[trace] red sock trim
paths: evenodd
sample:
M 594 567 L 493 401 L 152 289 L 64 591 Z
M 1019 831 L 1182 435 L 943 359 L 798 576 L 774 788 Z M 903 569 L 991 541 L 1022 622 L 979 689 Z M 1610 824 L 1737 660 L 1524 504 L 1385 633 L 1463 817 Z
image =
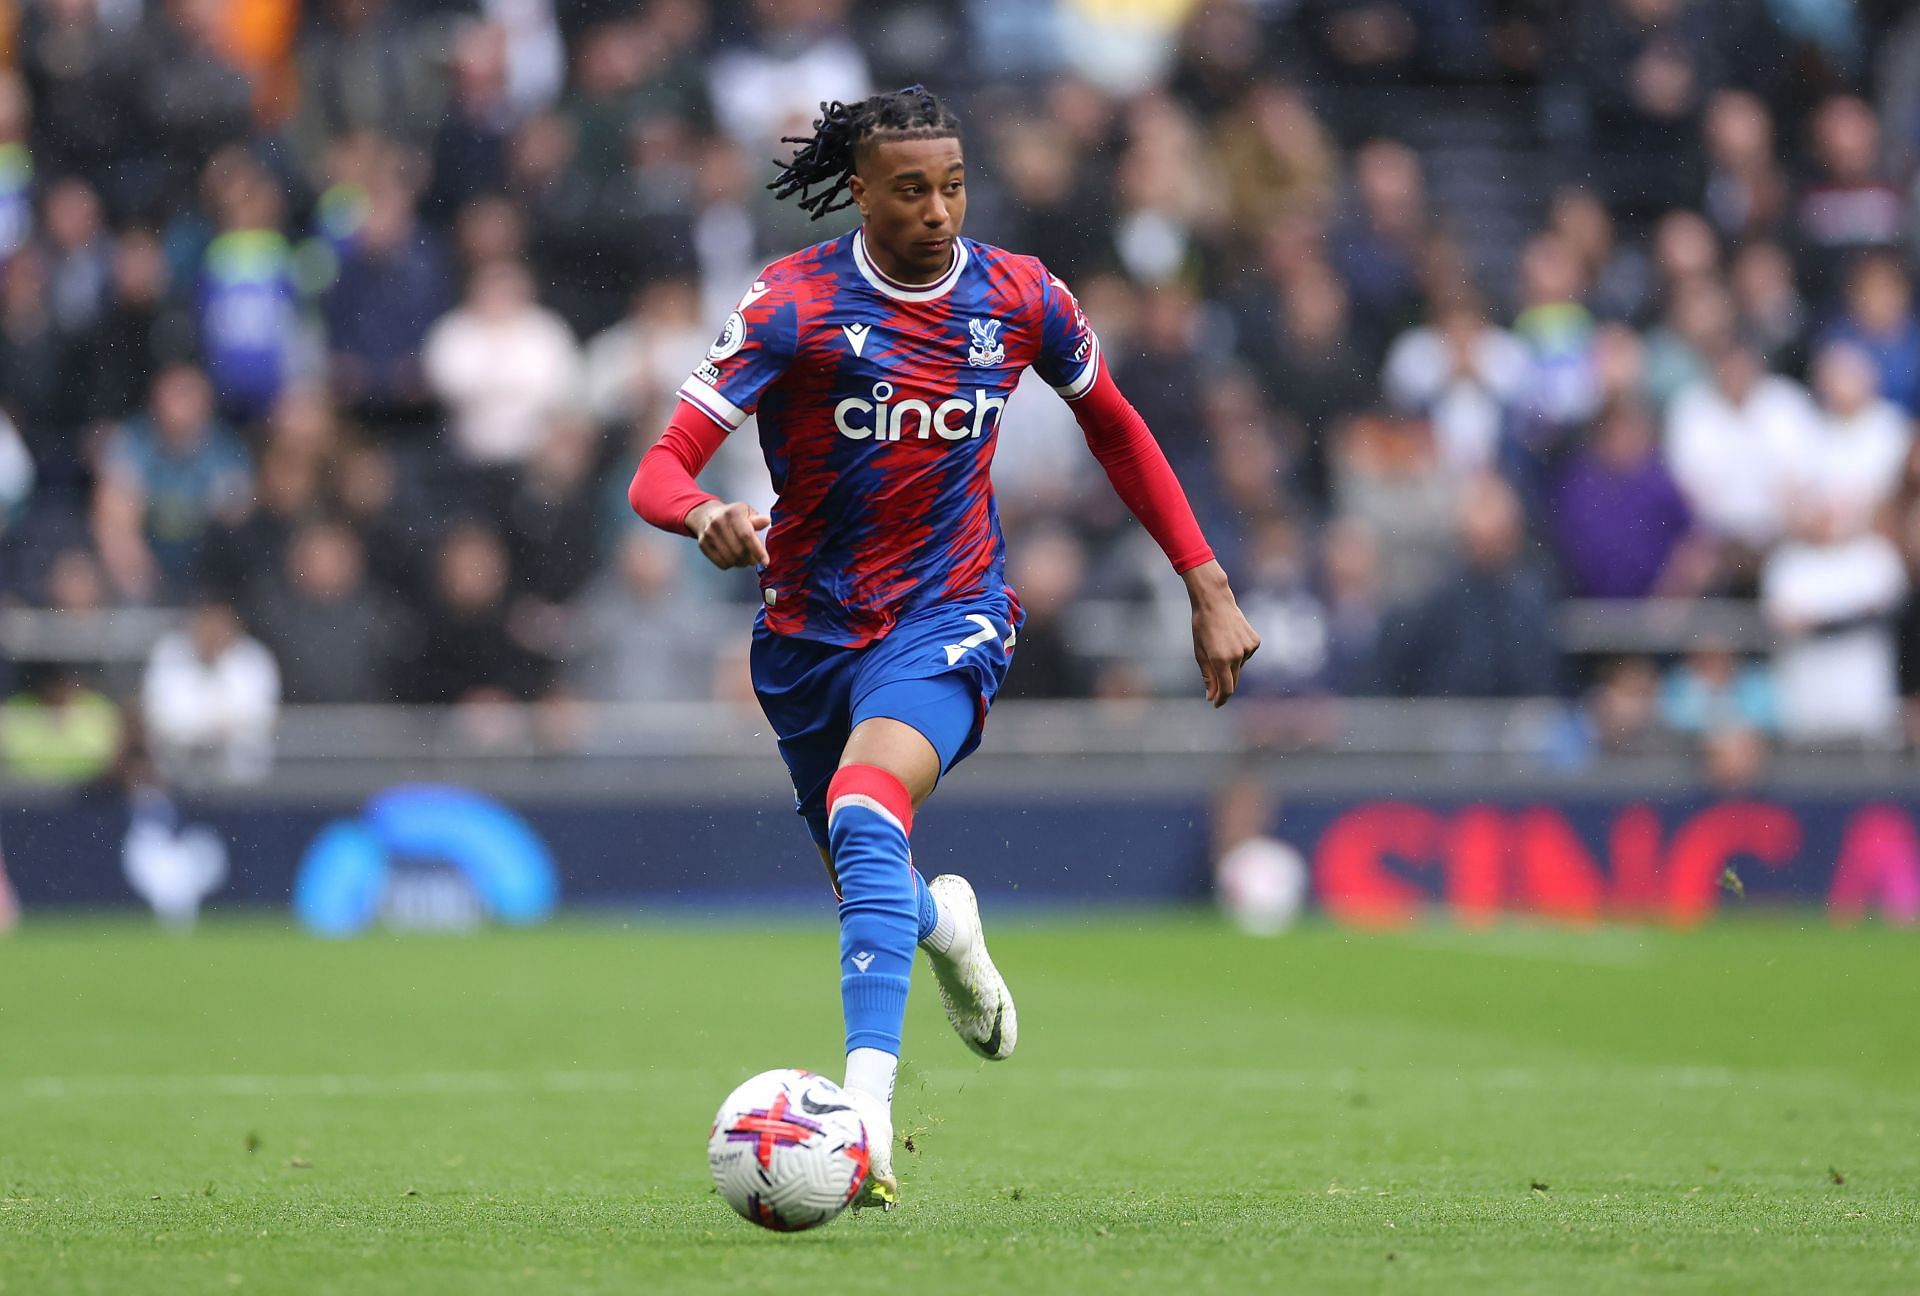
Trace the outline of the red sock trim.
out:
M 879 767 L 862 764 L 840 766 L 830 781 L 827 798 L 829 823 L 839 800 L 848 796 L 863 798 L 877 805 L 898 822 L 904 834 L 910 836 L 912 827 L 912 800 L 904 784 L 894 775 Z

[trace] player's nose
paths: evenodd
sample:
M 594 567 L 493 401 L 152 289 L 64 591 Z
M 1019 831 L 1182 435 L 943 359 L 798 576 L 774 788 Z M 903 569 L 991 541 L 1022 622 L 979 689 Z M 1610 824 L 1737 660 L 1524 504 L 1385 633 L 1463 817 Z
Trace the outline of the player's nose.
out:
M 931 196 L 929 204 L 924 214 L 924 219 L 929 228 L 939 228 L 945 226 L 948 221 L 948 209 L 943 197 L 937 194 Z

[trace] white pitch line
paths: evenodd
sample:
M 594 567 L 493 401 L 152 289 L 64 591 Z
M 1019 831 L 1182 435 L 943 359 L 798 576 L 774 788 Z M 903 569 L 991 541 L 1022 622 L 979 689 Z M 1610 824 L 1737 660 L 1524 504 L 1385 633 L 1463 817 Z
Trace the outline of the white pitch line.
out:
M 43 1075 L 0 1085 L 0 1098 L 48 1101 L 114 1101 L 127 1099 L 284 1098 L 355 1098 L 421 1095 L 508 1096 L 531 1093 L 619 1094 L 657 1088 L 664 1082 L 678 1087 L 721 1086 L 741 1078 L 725 1067 L 636 1070 L 446 1071 L 383 1074 L 339 1073 L 155 1075 Z M 1317 1068 L 1206 1067 L 1203 1072 L 1209 1089 L 1248 1093 L 1319 1089 L 1377 1089 L 1413 1084 L 1430 1093 L 1448 1090 L 1504 1091 L 1620 1084 L 1690 1090 L 1750 1087 L 1780 1090 L 1858 1089 L 1840 1077 L 1739 1072 L 1717 1067 L 1599 1067 L 1587 1070 L 1573 1063 L 1553 1068 L 1501 1067 L 1450 1070 L 1443 1067 Z M 1191 1084 L 1196 1071 L 1190 1068 L 1105 1068 L 1029 1069 L 1003 1076 L 965 1068 L 922 1068 L 908 1073 L 903 1086 L 912 1086 L 918 1078 L 946 1090 L 984 1081 L 1135 1092 Z
M 678 1082 L 711 1072 L 674 1071 L 620 1072 L 559 1071 L 529 1072 L 460 1071 L 390 1074 L 273 1074 L 40 1076 L 21 1081 L 18 1093 L 29 1099 L 81 1099 L 243 1097 L 345 1097 L 454 1094 L 499 1095 L 529 1092 L 625 1092 L 664 1078 Z

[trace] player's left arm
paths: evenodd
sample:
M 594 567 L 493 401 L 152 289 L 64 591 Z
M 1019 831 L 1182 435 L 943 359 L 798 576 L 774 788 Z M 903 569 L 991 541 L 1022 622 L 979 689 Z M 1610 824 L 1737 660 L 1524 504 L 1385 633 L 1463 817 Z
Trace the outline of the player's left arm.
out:
M 1042 269 L 1039 291 L 1039 346 L 1032 366 L 1070 405 L 1092 451 L 1119 496 L 1163 550 L 1187 587 L 1191 604 L 1194 650 L 1209 701 L 1218 708 L 1235 693 L 1241 669 L 1261 641 L 1239 609 L 1223 567 L 1216 561 L 1177 478 L 1143 418 L 1119 390 L 1106 367 L 1097 338 L 1069 289 Z

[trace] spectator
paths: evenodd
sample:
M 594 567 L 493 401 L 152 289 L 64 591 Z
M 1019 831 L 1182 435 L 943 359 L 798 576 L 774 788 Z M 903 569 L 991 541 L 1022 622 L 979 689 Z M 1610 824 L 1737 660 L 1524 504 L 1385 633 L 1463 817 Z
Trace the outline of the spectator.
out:
M 1786 736 L 1800 742 L 1886 742 L 1899 734 L 1900 706 L 1896 672 L 1894 618 L 1909 588 L 1899 551 L 1883 535 L 1870 531 L 1846 534 L 1834 512 L 1815 513 L 1800 533 L 1782 544 L 1767 557 L 1761 585 L 1762 608 L 1780 641 L 1774 655 L 1781 725 Z
M 628 318 L 592 338 L 586 349 L 584 363 L 585 404 L 593 416 L 609 427 L 629 427 L 637 422 L 663 426 L 679 387 L 702 359 L 712 340 L 710 323 L 701 316 L 697 286 L 685 278 L 667 278 L 650 284 L 635 296 Z
M 552 299 L 557 310 L 575 293 L 592 294 L 605 274 L 600 258 L 609 252 L 609 240 L 598 210 L 601 187 L 576 166 L 576 133 L 570 120 L 551 112 L 531 118 L 518 127 L 509 145 L 507 198 L 511 219 L 502 219 L 497 202 L 480 199 L 486 217 L 478 232 L 503 235 L 517 225 L 527 245 L 527 260 L 538 281 L 561 291 Z M 480 261 L 469 259 L 469 290 L 479 275 Z M 495 258 L 515 259 L 502 250 L 494 250 Z M 593 327 L 604 327 L 609 320 L 596 322 Z
M 193 321 L 171 298 L 169 268 L 158 237 L 149 229 L 135 228 L 122 232 L 113 251 L 109 296 L 100 317 L 74 347 L 76 372 L 86 379 L 78 385 L 82 417 L 89 422 L 114 422 L 130 416 L 143 404 L 161 365 L 190 359 L 195 343 Z
M 1696 518 L 1710 534 L 1757 554 L 1782 536 L 1787 521 L 1783 479 L 1787 466 L 1799 457 L 1816 414 L 1806 393 L 1797 383 L 1764 372 L 1754 343 L 1734 338 L 1712 358 L 1713 379 L 1690 384 L 1677 394 L 1668 410 L 1665 445 L 1667 464 Z
M 479 8 L 486 19 L 505 28 L 508 57 L 507 86 L 509 99 L 516 113 L 524 115 L 547 109 L 557 98 L 565 72 L 565 54 L 556 17 L 556 0 L 480 0 Z
M 84 547 L 62 549 L 49 563 L 42 602 L 47 608 L 69 614 L 75 618 L 88 618 L 107 610 L 109 599 L 106 575 L 97 559 Z
M 715 687 L 714 642 L 722 630 L 714 603 L 683 587 L 680 578 L 686 551 L 669 537 L 635 528 L 622 537 L 611 568 L 600 573 L 581 599 L 570 653 L 571 681 L 585 697 L 606 702 L 689 702 L 711 698 Z
M 27 93 L 18 75 L 0 69 L 0 262 L 7 260 L 28 243 L 34 233 L 33 172 L 32 154 L 28 141 L 30 107 Z
M 281 691 L 279 671 L 271 653 L 247 633 L 232 605 L 213 597 L 196 603 L 187 626 L 161 637 L 149 655 L 142 688 L 142 705 L 148 741 L 162 768 L 180 776 L 209 775 L 227 782 L 255 782 L 270 770 Z
M 1500 457 L 1500 444 L 1511 411 L 1529 374 L 1530 358 L 1525 347 L 1509 333 L 1491 324 L 1475 306 L 1465 302 L 1447 306 L 1428 324 L 1402 335 L 1389 351 L 1382 380 L 1386 395 L 1403 412 L 1430 420 L 1440 461 L 1446 470 L 1468 475 L 1493 468 Z
M 0 763 L 12 778 L 38 784 L 79 785 L 100 779 L 110 771 L 121 750 L 122 718 L 115 703 L 65 666 L 47 665 L 23 673 L 24 690 L 8 700 L 0 712 Z
M 1309 99 L 1299 88 L 1265 78 L 1248 88 L 1234 111 L 1220 115 L 1214 142 L 1228 183 L 1234 228 L 1249 233 L 1262 228 L 1275 217 L 1298 211 L 1319 215 L 1331 206 L 1338 188 L 1339 160 L 1334 142 L 1313 112 Z M 1072 187 L 1073 168 L 1043 166 L 1038 183 Z M 1064 231 L 1054 231 L 1052 239 L 1065 243 Z M 1214 6 L 1219 12 L 1229 12 L 1225 6 Z
M 363 546 L 351 528 L 337 522 L 315 520 L 302 525 L 284 547 L 278 576 L 261 601 L 259 633 L 280 663 L 286 701 L 297 705 L 374 702 L 387 697 L 400 645 L 402 614 L 388 604 L 367 584 Z
M 1887 178 L 1882 167 L 1880 124 L 1868 104 L 1850 95 L 1835 95 L 1820 106 L 1811 124 L 1813 162 L 1819 174 L 1803 191 L 1797 203 L 1797 228 L 1807 254 L 1808 279 L 1816 296 L 1823 296 L 1837 281 L 1838 273 L 1849 255 L 1863 250 L 1892 249 L 1904 239 L 1908 218 L 1908 200 Z
M 823 0 L 801 7 L 774 0 L 753 0 L 750 39 L 724 46 L 707 64 L 708 99 L 721 129 L 741 147 L 760 157 L 783 135 L 803 135 L 824 100 L 854 101 L 872 92 L 866 58 L 847 30 L 847 0 Z
M 1730 273 L 1730 285 L 1740 327 L 1761 346 L 1764 363 L 1775 372 L 1799 372 L 1803 365 L 1809 311 L 1798 285 L 1793 261 L 1779 243 L 1760 241 L 1744 244 L 1734 258 Z
M 1278 305 L 1279 320 L 1268 350 L 1253 357 L 1272 400 L 1299 420 L 1306 434 L 1302 468 L 1309 494 L 1323 501 L 1327 491 L 1326 443 L 1337 422 L 1371 403 L 1375 385 L 1369 376 L 1366 354 L 1353 333 L 1349 296 L 1337 275 L 1318 263 L 1298 273 Z
M 1725 350 L 1735 332 L 1737 321 L 1732 298 L 1716 278 L 1701 277 L 1682 282 L 1669 294 L 1666 312 L 1660 323 L 1647 332 L 1645 350 L 1645 393 L 1657 409 L 1665 410 L 1680 391 L 1711 378 L 1711 358 Z
M 1547 585 L 1523 556 L 1524 530 L 1518 498 L 1499 478 L 1476 477 L 1463 494 L 1457 516 L 1463 562 L 1424 602 L 1404 612 L 1383 643 L 1385 682 L 1400 695 L 1485 698 L 1545 696 L 1557 690 L 1559 665 Z
M 1083 546 L 1071 533 L 1047 527 L 1023 536 L 1010 577 L 1028 617 L 1019 630 L 1016 664 L 1009 673 L 1003 695 L 1026 699 L 1087 698 L 1094 684 L 1087 659 L 1076 650 L 1071 612 L 1084 579 L 1086 556 Z
M 1379 565 L 1380 546 L 1372 529 L 1356 519 L 1343 519 L 1328 528 L 1322 552 L 1322 584 L 1328 624 L 1328 684 L 1334 692 L 1346 696 L 1371 696 L 1382 692 L 1379 657 L 1380 637 L 1384 616 Z
M 104 224 L 99 196 L 84 179 L 68 176 L 50 187 L 44 201 L 44 222 L 49 260 L 48 273 L 52 311 L 57 328 L 70 337 L 82 333 L 94 323 L 103 308 L 110 274 L 111 250 Z
M 368 195 L 365 217 L 352 244 L 344 251 L 338 273 L 326 300 L 326 318 L 333 351 L 332 382 L 342 404 L 374 418 L 393 411 L 407 413 L 427 403 L 428 394 L 419 356 L 430 329 L 452 303 L 448 264 L 438 240 L 419 223 L 414 210 L 414 182 L 391 163 L 379 170 Z
M 1845 344 L 1828 347 L 1816 360 L 1812 381 L 1821 408 L 1798 457 L 1788 461 L 1786 485 L 1793 507 L 1833 512 L 1841 529 L 1849 534 L 1863 530 L 1877 521 L 1892 502 L 1908 461 L 1913 441 L 1912 424 L 1905 412 L 1877 394 L 1877 374 L 1869 356 Z
M 57 0 L 53 3 L 18 7 L 20 64 L 34 108 L 30 151 L 48 174 L 111 177 L 116 205 L 124 205 L 122 164 L 132 159 L 139 133 L 134 114 L 129 72 L 134 50 L 126 34 L 102 21 L 92 0 Z M 9 125 L 0 135 L 15 143 L 25 131 L 28 96 L 11 76 L 0 93 L 7 106 L 0 116 Z M 30 229 L 30 219 L 19 227 L 22 238 Z M 19 130 L 11 126 L 17 114 Z
M 1846 343 L 1869 355 L 1877 371 L 1879 393 L 1911 414 L 1920 413 L 1920 322 L 1913 311 L 1911 279 L 1899 258 L 1889 252 L 1864 256 L 1848 275 L 1844 314 L 1821 336 L 1823 344 Z
M 529 244 L 529 234 L 526 216 L 513 200 L 503 196 L 491 195 L 477 198 L 460 209 L 453 223 L 454 250 L 461 282 L 469 284 L 480 268 L 495 262 L 524 262 Z M 730 309 L 734 299 L 729 298 L 726 309 Z
M 451 102 L 433 137 L 430 153 L 432 181 L 424 202 L 429 213 L 441 224 L 480 197 L 502 193 L 505 189 L 508 140 L 516 117 L 507 95 L 506 29 L 494 24 L 475 24 L 465 29 L 455 40 L 452 64 Z
M 1418 319 L 1420 295 L 1419 271 L 1428 233 L 1428 204 L 1418 155 L 1407 144 L 1378 138 L 1362 146 L 1353 161 L 1354 210 L 1331 233 L 1332 260 L 1350 289 L 1361 316 L 1377 333 L 1368 340 L 1376 357 L 1388 338 Z
M 1715 95 L 1708 108 L 1704 132 L 1708 171 L 1702 211 L 1724 237 L 1745 241 L 1784 234 L 1790 203 L 1790 188 L 1777 159 L 1771 114 L 1760 96 L 1744 90 L 1726 90 Z
M 148 414 L 128 420 L 107 444 L 94 497 L 95 540 L 107 569 L 121 595 L 135 600 L 167 595 L 177 597 L 186 587 L 207 530 L 218 520 L 236 518 L 247 503 L 251 467 L 244 447 L 215 419 L 210 386 L 200 370 L 178 363 L 163 370 L 154 381 Z
M 48 299 L 45 262 L 36 249 L 23 249 L 0 269 L 0 395 L 36 459 L 63 463 L 77 458 L 71 437 L 81 403 L 81 374 L 74 369 L 74 346 L 58 328 Z
M 1624 402 L 1604 411 L 1584 444 L 1573 453 L 1558 480 L 1551 513 L 1555 537 L 1571 594 L 1584 598 L 1633 599 L 1660 593 L 1696 593 L 1680 559 L 1691 531 L 1691 512 L 1659 455 L 1655 422 L 1644 408 Z
M 284 578 L 283 569 L 288 546 L 296 528 L 321 512 L 321 459 L 284 438 L 274 438 L 261 455 L 252 496 L 234 516 L 216 520 L 208 530 L 196 571 L 201 584 L 232 602 L 249 622 L 258 623 L 260 611 Z
M 431 124 L 438 87 L 430 33 L 406 22 L 389 0 L 322 0 L 323 20 L 300 42 L 297 53 L 299 110 L 288 132 L 296 150 L 311 173 L 318 173 L 329 141 L 355 132 L 413 128 Z
M 109 73 L 119 82 L 107 100 L 126 111 L 131 128 L 118 159 L 122 180 L 120 206 L 138 211 L 180 206 L 195 177 L 216 153 L 245 139 L 251 123 L 252 89 L 223 49 L 225 6 L 220 0 L 179 0 L 151 8 L 140 32 L 125 47 L 126 59 Z
M 1246 373 L 1225 369 L 1213 376 L 1202 411 L 1202 426 L 1213 451 L 1212 483 L 1220 491 L 1217 500 L 1202 501 L 1226 523 L 1213 533 L 1216 552 L 1230 569 L 1238 569 L 1242 543 L 1269 518 L 1290 512 L 1297 503 L 1297 477 L 1294 460 L 1302 431 L 1268 404 L 1258 384 Z
M 1595 319 L 1581 301 L 1580 263 L 1572 247 L 1558 234 L 1542 233 L 1529 242 L 1522 256 L 1523 305 L 1512 330 L 1528 351 L 1530 361 L 1522 401 L 1530 426 L 1526 442 L 1550 446 L 1572 428 L 1583 425 L 1598 409 L 1599 391 L 1594 362 Z
M 506 508 L 506 527 L 514 591 L 548 605 L 564 604 L 581 591 L 602 563 L 598 502 L 601 494 L 595 474 L 600 443 L 592 424 L 584 415 L 564 413 L 549 419 L 548 431 L 518 477 L 518 484 Z
M 295 284 L 291 245 L 283 233 L 284 199 L 273 178 L 251 162 L 230 154 L 217 161 L 209 173 L 222 231 L 207 247 L 198 284 L 198 320 L 205 367 L 217 390 L 221 411 L 242 424 L 265 413 L 295 374 L 299 299 Z
M 1191 274 L 1199 267 L 1207 238 L 1225 222 L 1226 188 L 1204 147 L 1196 124 L 1182 108 L 1165 100 L 1144 99 L 1133 104 L 1126 127 L 1127 147 L 1120 157 L 1113 184 L 1115 199 L 1111 244 L 1117 264 L 1139 283 L 1158 286 Z
M 1658 727 L 1659 674 L 1652 660 L 1641 656 L 1624 656 L 1610 660 L 1601 667 L 1596 685 L 1569 711 L 1564 727 L 1551 737 L 1549 757 L 1558 763 L 1578 768 L 1592 763 L 1596 758 L 1655 754 L 1667 745 Z
M 704 319 L 724 318 L 738 300 L 741 283 L 750 284 L 763 263 L 760 252 L 770 245 L 753 203 L 759 195 L 747 155 L 737 146 L 718 136 L 709 136 L 704 143 L 701 163 L 695 175 L 694 215 L 690 233 L 691 268 L 697 268 Z
M 1150 426 L 1172 426 L 1187 421 L 1201 405 L 1204 386 L 1201 319 L 1194 292 L 1183 284 L 1171 283 L 1134 293 L 1140 324 L 1133 346 L 1122 351 L 1122 343 L 1102 344 L 1121 386 L 1132 394 L 1133 402 Z M 1185 439 L 1171 439 L 1165 446 L 1170 460 L 1190 489 L 1208 469 L 1206 447 Z
M 497 261 L 477 270 L 463 303 L 435 324 L 427 337 L 424 361 L 427 379 L 436 396 L 447 406 L 452 447 L 460 460 L 477 465 L 511 465 L 526 461 L 537 449 L 551 416 L 573 400 L 579 383 L 579 353 L 573 336 L 561 319 L 535 304 L 531 278 L 522 266 Z
M 996 503 L 1009 536 L 1024 520 L 1071 517 L 1077 513 L 1086 497 L 1089 476 L 1097 471 L 1072 408 L 1029 369 L 1018 380 L 1003 418 L 1005 426 L 1021 428 L 1021 435 L 1001 440 L 996 447 L 992 471 Z M 718 491 L 729 499 L 772 500 L 772 489 L 757 444 L 735 436 L 724 443 L 714 465 L 738 486 Z M 736 440 L 751 448 L 745 453 L 735 449 L 730 463 L 725 459 Z
M 1346 423 L 1336 450 L 1333 499 L 1335 516 L 1364 524 L 1376 539 L 1379 551 L 1380 597 L 1390 605 L 1412 604 L 1424 598 L 1437 584 L 1452 562 L 1457 534 L 1461 481 L 1440 465 L 1429 425 L 1422 421 L 1365 414 Z
M 550 665 L 524 646 L 510 628 L 508 606 L 510 569 L 507 550 L 500 536 L 488 526 L 472 521 L 455 524 L 438 546 L 434 590 L 424 615 L 422 641 L 410 658 L 412 676 L 405 693 L 409 701 L 446 705 L 483 704 L 532 699 L 546 689 Z
M 1652 255 L 1661 291 L 1670 294 L 1683 285 L 1702 280 L 1718 280 L 1722 275 L 1722 246 L 1712 226 L 1697 212 L 1678 210 L 1665 214 L 1656 224 L 1653 232 Z
M 1582 7 L 1575 63 L 1584 86 L 1591 123 L 1591 138 L 1615 208 L 1641 212 L 1673 206 L 1695 190 L 1695 158 L 1690 148 L 1699 116 L 1720 75 L 1714 40 L 1714 15 L 1708 8 L 1681 0 L 1602 0 Z
M 1242 688 L 1252 696 L 1309 696 L 1326 691 L 1331 643 L 1327 610 L 1313 586 L 1311 561 L 1295 522 L 1277 513 L 1256 524 L 1240 574 L 1245 588 L 1239 599 L 1248 619 L 1262 638 L 1262 654 L 1247 663 L 1241 678 Z
M 1653 290 L 1653 266 L 1638 248 L 1618 242 L 1613 219 L 1602 201 L 1588 190 L 1572 188 L 1556 192 L 1547 225 L 1564 240 L 1579 262 L 1580 276 L 1586 287 L 1583 301 L 1599 319 L 1610 321 L 1637 320 Z
M 701 141 L 689 123 L 668 115 L 636 120 L 623 135 L 624 155 L 611 176 L 595 185 L 592 203 L 570 234 L 566 260 L 548 263 L 567 272 L 552 297 L 555 307 L 584 335 L 599 331 L 618 319 L 638 286 L 666 275 L 684 273 L 691 259 Z
M 1669 729 L 1701 739 L 1724 731 L 1774 733 L 1779 726 L 1778 708 L 1772 681 L 1764 667 L 1741 659 L 1727 642 L 1706 638 L 1691 648 L 1686 658 L 1669 671 L 1662 687 L 1661 720 Z
M 1920 157 L 1920 11 L 1908 10 L 1907 15 L 1884 32 L 1874 58 L 1873 78 L 1879 89 L 1878 119 L 1890 124 L 1887 161 L 1890 174 L 1911 176 Z
M 996 141 L 995 176 L 1005 187 L 1014 209 L 1008 213 L 1006 237 L 1010 246 L 1019 246 L 1040 259 L 1050 270 L 1076 284 L 1087 271 L 1106 269 L 1085 231 L 1111 227 L 1110 194 L 1094 178 L 1092 160 L 1078 150 L 1070 133 L 1055 123 L 1042 120 L 1031 123 L 1031 128 L 1003 132 Z M 1256 183 L 1230 171 L 1239 183 Z

